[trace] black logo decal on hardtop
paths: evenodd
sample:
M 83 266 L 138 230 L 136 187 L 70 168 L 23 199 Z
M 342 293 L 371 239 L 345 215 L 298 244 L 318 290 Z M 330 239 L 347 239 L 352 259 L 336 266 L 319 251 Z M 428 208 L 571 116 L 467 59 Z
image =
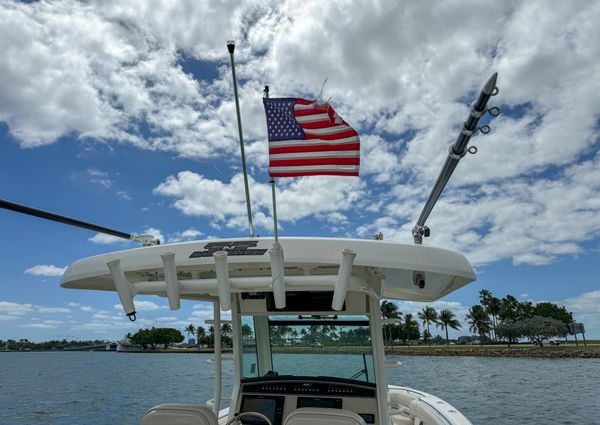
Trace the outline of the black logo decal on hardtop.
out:
M 253 248 L 258 245 L 258 241 L 232 241 L 230 242 L 215 242 L 207 243 L 204 247 L 205 250 L 201 251 L 196 251 L 191 254 L 189 258 L 206 257 L 212 257 L 215 252 L 222 251 L 226 251 L 229 256 L 254 255 L 264 255 L 267 251 L 267 249 L 261 249 Z

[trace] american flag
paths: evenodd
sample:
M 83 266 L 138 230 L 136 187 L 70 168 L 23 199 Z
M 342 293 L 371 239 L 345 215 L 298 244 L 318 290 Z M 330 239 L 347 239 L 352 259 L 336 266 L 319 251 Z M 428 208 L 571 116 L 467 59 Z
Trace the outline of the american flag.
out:
M 359 174 L 360 154 L 360 142 L 358 133 L 341 118 L 328 103 L 320 104 L 315 101 L 297 98 L 263 98 L 266 115 L 269 145 L 269 176 L 274 177 L 289 177 L 315 175 L 332 175 L 355 176 Z

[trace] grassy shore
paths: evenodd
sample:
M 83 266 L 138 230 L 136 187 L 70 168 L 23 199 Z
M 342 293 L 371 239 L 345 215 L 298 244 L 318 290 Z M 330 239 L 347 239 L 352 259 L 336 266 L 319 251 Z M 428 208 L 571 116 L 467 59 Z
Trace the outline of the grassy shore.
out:
M 393 355 L 434 356 L 470 356 L 493 357 L 523 357 L 546 358 L 600 358 L 600 341 L 589 341 L 585 347 L 581 342 L 577 348 L 576 343 L 564 343 L 558 346 L 545 345 L 544 347 L 538 347 L 531 344 L 521 344 L 513 345 L 509 348 L 506 344 L 474 345 L 426 346 L 428 345 L 392 346 L 386 346 L 386 353 Z

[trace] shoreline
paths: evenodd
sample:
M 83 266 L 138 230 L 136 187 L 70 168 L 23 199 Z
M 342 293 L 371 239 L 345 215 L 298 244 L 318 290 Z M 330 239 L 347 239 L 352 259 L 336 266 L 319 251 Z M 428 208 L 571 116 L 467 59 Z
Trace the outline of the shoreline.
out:
M 523 358 L 600 358 L 600 346 L 577 347 L 565 346 L 561 346 L 557 347 L 549 346 L 541 348 L 533 346 L 514 346 L 510 348 L 506 346 L 501 347 L 495 346 L 469 346 L 457 348 L 453 347 L 406 347 L 402 347 L 386 348 L 386 355 L 409 356 L 430 356 L 434 357 L 439 356 L 468 357 L 500 357 Z
M 428 347 L 424 346 L 408 346 L 386 347 L 385 354 L 389 356 L 418 356 L 441 357 L 494 357 L 517 358 L 600 358 L 600 345 L 593 344 L 587 347 L 563 346 L 556 347 L 550 346 L 541 348 L 532 346 L 514 346 L 510 348 L 506 346 L 453 346 L 449 347 L 441 346 Z M 209 348 L 183 349 L 127 350 L 122 351 L 110 350 L 98 350 L 93 352 L 120 353 L 169 354 L 214 354 L 214 350 Z M 353 349 L 339 350 L 324 349 L 317 351 L 299 347 L 295 350 L 275 350 L 275 352 L 290 354 L 358 354 L 365 351 Z M 88 351 L 89 350 L 48 350 L 12 351 L 2 350 L 0 353 L 7 352 L 27 353 Z M 223 348 L 221 353 L 232 353 L 232 348 Z

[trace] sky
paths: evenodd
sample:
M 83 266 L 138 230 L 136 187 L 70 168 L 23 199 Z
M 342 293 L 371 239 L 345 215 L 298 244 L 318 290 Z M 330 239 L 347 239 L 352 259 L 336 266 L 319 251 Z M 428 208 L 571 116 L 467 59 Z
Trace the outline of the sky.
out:
M 0 197 L 132 233 L 152 232 L 164 242 L 246 236 L 248 232 L 227 39 L 236 40 L 236 68 L 256 234 L 272 236 L 271 196 L 267 173 L 266 123 L 262 106 L 262 88 L 269 84 L 272 97 L 328 98 L 337 111 L 361 136 L 361 177 L 310 177 L 277 180 L 280 235 L 369 238 L 381 231 L 385 240 L 412 243 L 411 230 L 477 93 L 493 72 L 498 72 L 499 94 L 489 102 L 503 113 L 491 122 L 492 132 L 471 139 L 479 153 L 464 157 L 427 223 L 433 234 L 423 243 L 463 252 L 478 272 L 478 281 L 430 304 L 436 308 L 451 308 L 461 321 L 482 288 L 500 297 L 511 294 L 522 300 L 551 301 L 567 307 L 586 328 L 588 338 L 600 338 L 600 150 L 600 26 L 600 1 L 546 2 L 452 0 L 448 1 L 187 1 L 64 0 L 27 2 L 0 0 L 0 159 Z M 60 289 L 60 274 L 78 258 L 136 246 L 128 242 L 2 210 L 0 214 L 1 255 L 0 298 L 0 339 L 118 339 L 140 327 L 200 325 L 212 314 L 211 304 L 183 301 L 181 310 L 171 312 L 163 298 L 135 297 L 139 320 L 132 325 L 124 316 L 116 294 Z M 424 304 L 399 301 L 400 311 L 416 313 Z

